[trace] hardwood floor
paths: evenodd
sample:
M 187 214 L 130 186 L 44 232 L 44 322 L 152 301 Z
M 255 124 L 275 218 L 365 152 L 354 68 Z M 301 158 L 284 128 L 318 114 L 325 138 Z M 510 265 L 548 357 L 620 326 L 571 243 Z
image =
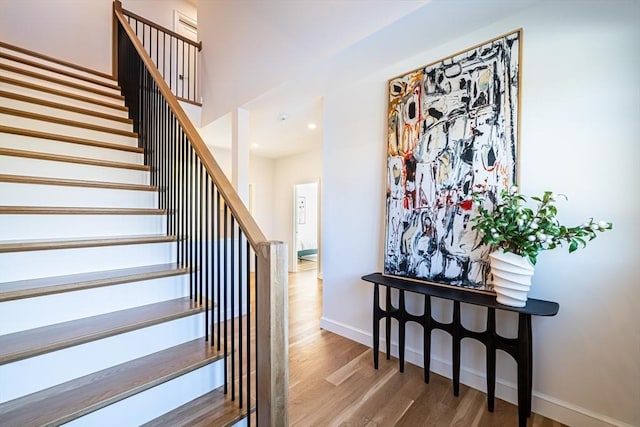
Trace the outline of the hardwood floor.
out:
M 453 396 L 451 380 L 431 372 L 430 385 L 423 382 L 422 368 L 406 363 L 404 374 L 399 372 L 396 358 L 387 361 L 381 353 L 379 370 L 374 370 L 372 362 L 372 352 L 370 348 L 329 332 L 320 330 L 319 320 L 321 315 L 322 293 L 322 282 L 316 279 L 316 270 L 307 270 L 289 276 L 289 358 L 290 362 L 289 421 L 291 426 L 362 426 L 366 427 L 385 426 L 516 426 L 518 421 L 516 406 L 496 398 L 494 413 L 487 412 L 485 394 L 461 384 L 459 397 Z M 562 427 L 561 423 L 533 414 L 529 421 L 529 427 Z

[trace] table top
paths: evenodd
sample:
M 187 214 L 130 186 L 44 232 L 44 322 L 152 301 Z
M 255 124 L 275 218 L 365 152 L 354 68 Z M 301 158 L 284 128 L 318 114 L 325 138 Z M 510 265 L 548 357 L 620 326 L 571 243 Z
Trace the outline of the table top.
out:
M 383 275 L 382 273 L 374 273 L 361 277 L 365 281 L 429 296 L 437 297 L 486 307 L 526 314 L 542 316 L 553 316 L 557 314 L 559 309 L 559 304 L 555 302 L 529 298 L 525 307 L 513 307 L 501 304 L 497 302 L 494 294 L 485 293 L 447 285 L 443 285 L 407 279 L 400 277 Z

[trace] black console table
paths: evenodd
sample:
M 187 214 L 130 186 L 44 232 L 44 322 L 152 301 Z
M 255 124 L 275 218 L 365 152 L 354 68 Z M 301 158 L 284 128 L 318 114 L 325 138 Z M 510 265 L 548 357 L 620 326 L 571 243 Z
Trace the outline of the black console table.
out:
M 374 367 L 378 370 L 379 342 L 379 322 L 384 318 L 386 322 L 386 348 L 387 360 L 390 356 L 390 341 L 391 319 L 395 317 L 399 326 L 399 358 L 400 372 L 404 372 L 405 328 L 407 322 L 412 321 L 422 325 L 424 333 L 424 381 L 429 383 L 431 336 L 431 331 L 435 329 L 446 331 L 452 336 L 453 370 L 453 391 L 455 396 L 459 396 L 460 362 L 461 342 L 463 338 L 473 338 L 484 344 L 486 348 L 487 390 L 488 410 L 493 413 L 495 396 L 496 350 L 500 349 L 511 355 L 517 363 L 517 376 L 519 427 L 526 427 L 527 419 L 531 414 L 532 382 L 532 339 L 531 316 L 555 316 L 559 309 L 559 305 L 553 302 L 529 298 L 525 307 L 517 308 L 497 303 L 494 295 L 465 290 L 449 286 L 432 285 L 396 277 L 386 276 L 380 273 L 372 273 L 361 278 L 374 284 L 373 311 L 373 347 Z M 462 326 L 460 318 L 460 302 L 487 307 L 487 319 L 486 330 L 482 332 L 471 331 Z M 516 338 L 505 338 L 496 333 L 495 309 L 510 311 L 518 313 L 518 332 Z M 431 317 L 431 297 L 453 300 L 453 318 L 451 323 L 441 323 Z M 405 305 L 405 291 L 425 295 L 424 315 L 414 315 L 407 312 Z M 386 286 L 386 310 L 380 307 L 379 286 Z M 391 301 L 391 288 L 399 289 L 399 304 L 396 308 Z

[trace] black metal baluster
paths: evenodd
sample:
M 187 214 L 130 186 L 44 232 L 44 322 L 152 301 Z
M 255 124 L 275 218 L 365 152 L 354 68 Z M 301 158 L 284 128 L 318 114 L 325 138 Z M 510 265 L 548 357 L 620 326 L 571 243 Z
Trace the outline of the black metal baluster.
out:
M 223 257 L 223 298 L 222 296 L 223 302 L 224 340 L 223 344 L 224 350 L 224 393 L 228 394 L 228 339 L 229 341 L 227 320 L 228 306 L 227 292 L 228 284 L 228 245 L 227 241 L 228 219 L 228 208 L 225 200 L 224 207 L 224 213 L 223 248 L 224 252 Z
M 187 94 L 186 98 L 191 100 L 191 93 L 190 89 L 192 77 L 191 76 L 191 51 L 192 49 L 190 45 L 187 49 L 188 62 L 187 63 L 187 76 L 188 80 L 187 85 Z M 183 95 L 184 97 L 184 92 Z
M 194 48 L 194 65 L 193 78 L 194 92 L 193 101 L 197 102 L 201 102 L 200 101 L 198 94 L 198 61 L 197 48 Z
M 193 150 L 188 139 L 186 139 L 187 153 L 187 166 L 188 170 L 187 177 L 187 227 L 189 238 L 189 242 L 187 247 L 188 253 L 189 278 L 191 298 L 193 301 L 195 294 L 193 268 L 193 221 L 193 163 Z
M 235 332 L 235 321 L 236 323 L 235 308 L 236 303 L 235 298 L 235 266 L 233 261 L 235 257 L 235 219 L 232 213 L 231 217 L 230 244 L 231 257 L 229 266 L 230 272 L 230 285 L 231 317 L 231 332 L 230 336 L 231 344 L 231 400 L 235 402 L 235 360 L 236 362 L 235 343 L 236 339 Z
M 187 231 L 187 219 L 186 215 L 187 197 L 187 181 L 186 138 L 182 130 L 180 130 L 181 140 L 180 139 L 181 149 L 181 162 L 180 166 L 182 171 L 182 179 L 180 183 L 181 187 L 181 192 L 182 204 L 180 208 L 181 214 L 181 244 L 182 248 L 181 252 L 182 258 L 182 264 L 185 269 L 187 265 L 186 251 L 187 237 L 186 235 Z
M 181 92 L 180 96 L 184 98 L 184 88 L 185 74 L 184 70 L 185 54 L 185 44 L 183 40 L 182 42 L 182 49 L 181 68 L 182 81 L 181 84 Z
M 199 210 L 198 208 L 199 216 L 198 220 L 199 240 L 199 257 L 198 264 L 199 268 L 198 271 L 199 281 L 200 304 L 202 304 L 203 296 L 203 278 L 204 270 L 203 261 L 204 227 L 203 218 L 207 218 L 202 212 L 204 208 L 204 195 L 203 193 L 204 189 L 203 176 L 204 178 L 203 170 L 204 166 L 198 158 L 199 167 L 198 172 L 198 192 Z M 205 331 L 206 329 L 206 323 L 205 325 Z
M 251 247 L 247 238 L 246 245 L 246 314 L 246 362 L 247 366 L 246 373 L 246 391 L 247 413 L 250 413 L 251 399 L 250 401 L 251 389 L 251 311 L 251 258 Z M 250 424 L 250 415 L 247 419 L 249 426 Z
M 242 294 L 243 286 L 242 261 L 242 248 L 241 244 L 243 239 L 243 234 L 241 229 L 239 227 L 238 234 L 238 255 L 237 259 L 238 263 L 238 292 L 239 310 L 238 317 L 239 321 L 238 330 L 238 352 L 239 356 L 238 367 L 239 372 L 238 377 L 239 388 L 238 392 L 239 400 L 239 407 L 243 408 L 243 367 L 242 369 L 243 361 L 243 292 Z
M 221 261 L 221 243 L 222 239 L 221 228 L 221 196 L 219 191 L 216 187 L 216 197 L 217 201 L 216 206 L 216 214 L 217 218 L 216 225 L 217 230 L 216 237 L 217 254 L 216 252 L 217 262 L 216 261 L 217 270 L 216 274 L 217 278 L 216 284 L 217 290 L 217 335 L 218 339 L 217 346 L 219 352 L 221 349 L 221 313 L 223 301 L 222 302 L 221 283 L 221 274 L 222 270 Z
M 206 240 L 205 245 L 205 254 L 204 258 L 206 263 L 205 268 L 204 280 L 205 286 L 205 339 L 209 341 L 209 327 L 210 323 L 209 302 L 211 298 L 212 304 L 212 310 L 213 308 L 213 301 L 211 297 L 210 289 L 209 276 L 210 261 L 209 254 L 209 246 L 210 236 L 209 232 L 210 218 L 209 191 L 210 191 L 210 180 L 205 168 L 205 211 L 204 213 L 205 229 L 204 235 Z M 213 337 L 211 337 L 211 342 L 213 342 Z

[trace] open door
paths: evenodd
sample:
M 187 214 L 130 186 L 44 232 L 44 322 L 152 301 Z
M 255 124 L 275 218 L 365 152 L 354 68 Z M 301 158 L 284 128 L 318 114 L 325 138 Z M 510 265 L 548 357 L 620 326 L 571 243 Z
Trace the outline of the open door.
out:
M 294 194 L 294 240 L 295 244 L 294 253 L 295 267 L 291 270 L 295 271 L 308 270 L 318 270 L 320 259 L 320 233 L 319 186 L 318 182 L 312 182 L 295 185 Z

